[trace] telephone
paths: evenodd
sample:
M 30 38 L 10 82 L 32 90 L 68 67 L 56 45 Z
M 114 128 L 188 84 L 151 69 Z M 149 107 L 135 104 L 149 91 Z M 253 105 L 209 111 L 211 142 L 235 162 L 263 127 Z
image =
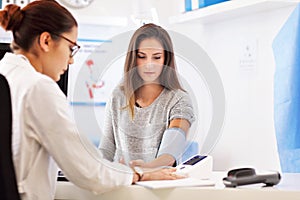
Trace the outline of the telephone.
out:
M 259 173 L 257 174 L 253 168 L 240 168 L 236 169 L 233 169 L 228 172 L 227 177 L 223 178 L 223 182 L 225 186 L 230 187 L 234 187 L 244 185 L 252 184 L 263 183 L 267 186 L 271 186 L 275 185 L 279 183 L 281 178 L 279 172 L 271 172 Z

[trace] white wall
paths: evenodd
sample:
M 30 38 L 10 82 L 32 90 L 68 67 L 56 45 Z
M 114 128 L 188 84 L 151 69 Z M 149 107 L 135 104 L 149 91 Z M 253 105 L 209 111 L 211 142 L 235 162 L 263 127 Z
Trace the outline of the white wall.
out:
M 280 170 L 280 166 L 278 157 L 274 127 L 273 117 L 273 78 L 275 66 L 272 49 L 272 42 L 278 31 L 294 8 L 295 7 L 288 7 L 266 12 L 254 13 L 250 15 L 241 16 L 236 18 L 203 25 L 191 22 L 184 24 L 172 25 L 172 29 L 185 34 L 193 38 L 196 42 L 201 43 L 211 57 L 220 73 L 225 88 L 226 102 L 226 118 L 222 136 L 212 153 L 215 162 L 214 167 L 215 170 L 227 170 L 234 167 L 243 166 L 253 166 L 260 169 L 275 169 Z M 243 54 L 242 50 L 247 43 L 255 47 L 256 61 L 253 67 L 246 69 L 240 66 L 240 60 Z

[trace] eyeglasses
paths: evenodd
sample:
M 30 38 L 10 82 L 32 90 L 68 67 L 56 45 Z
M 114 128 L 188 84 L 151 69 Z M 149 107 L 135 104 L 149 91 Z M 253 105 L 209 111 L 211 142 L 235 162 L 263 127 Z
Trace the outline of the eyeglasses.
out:
M 71 52 L 70 57 L 74 57 L 75 54 L 79 51 L 80 47 L 76 42 L 74 42 L 62 35 L 56 34 L 57 33 L 52 33 L 52 34 L 64 39 L 74 45 L 71 47 L 70 46 L 70 50 Z

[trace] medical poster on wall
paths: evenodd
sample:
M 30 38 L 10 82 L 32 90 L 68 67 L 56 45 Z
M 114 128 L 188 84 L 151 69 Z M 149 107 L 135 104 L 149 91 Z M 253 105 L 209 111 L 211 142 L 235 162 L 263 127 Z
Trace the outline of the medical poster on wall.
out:
M 78 43 L 81 47 L 79 52 L 74 58 L 74 64 L 70 65 L 69 71 L 68 94 L 68 98 L 71 105 L 92 106 L 105 106 L 106 102 L 110 95 L 113 89 L 118 83 L 122 74 L 123 60 L 115 61 L 117 62 L 116 66 L 121 68 L 114 70 L 112 74 L 110 65 L 104 66 L 102 61 L 110 51 L 102 47 L 104 44 L 109 47 L 112 42 L 113 44 L 112 36 L 118 33 L 118 28 L 116 27 L 88 25 L 81 25 L 79 31 Z
M 113 90 L 121 80 L 122 76 L 125 56 L 119 54 L 114 55 L 115 50 L 111 47 L 115 45 L 119 50 L 121 45 L 126 46 L 128 45 L 128 41 L 117 42 L 114 40 L 114 36 L 119 34 L 124 27 L 122 26 L 106 25 L 84 24 L 79 24 L 78 37 L 78 43 L 81 47 L 79 51 L 74 58 L 74 63 L 69 66 L 68 83 L 68 101 L 69 101 L 72 114 L 80 134 L 87 136 L 90 140 L 93 143 L 97 146 L 101 140 L 102 132 L 102 128 L 104 127 L 105 105 Z

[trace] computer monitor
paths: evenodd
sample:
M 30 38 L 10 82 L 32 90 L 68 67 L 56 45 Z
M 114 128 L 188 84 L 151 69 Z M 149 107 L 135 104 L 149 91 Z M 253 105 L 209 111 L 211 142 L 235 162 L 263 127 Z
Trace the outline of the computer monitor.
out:
M 60 80 L 56 83 L 58 84 L 60 88 L 67 97 L 68 87 L 68 69 L 62 76 L 61 74 Z
M 10 48 L 10 44 L 8 43 L 0 43 L 0 60 L 3 58 L 6 52 L 12 52 Z

